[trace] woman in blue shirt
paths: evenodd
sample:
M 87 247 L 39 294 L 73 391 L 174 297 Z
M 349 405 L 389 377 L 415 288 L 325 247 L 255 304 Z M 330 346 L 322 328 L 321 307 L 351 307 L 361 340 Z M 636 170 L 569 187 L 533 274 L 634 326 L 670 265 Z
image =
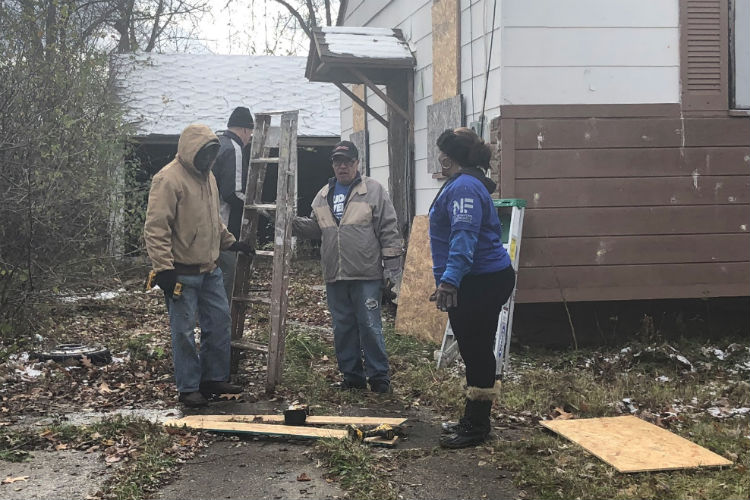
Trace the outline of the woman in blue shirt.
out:
M 457 423 L 444 423 L 440 445 L 447 448 L 462 448 L 476 445 L 485 441 L 490 432 L 490 411 L 499 391 L 499 383 L 495 384 L 494 340 L 500 311 L 515 287 L 515 275 L 509 256 L 503 246 L 500 221 L 490 195 L 497 185 L 484 174 L 490 167 L 491 150 L 473 130 L 465 128 L 444 131 L 436 141 L 443 175 L 448 178 L 433 202 L 429 212 L 431 249 L 436 289 L 430 298 L 440 310 L 448 312 L 450 323 L 466 367 L 466 401 L 464 415 Z

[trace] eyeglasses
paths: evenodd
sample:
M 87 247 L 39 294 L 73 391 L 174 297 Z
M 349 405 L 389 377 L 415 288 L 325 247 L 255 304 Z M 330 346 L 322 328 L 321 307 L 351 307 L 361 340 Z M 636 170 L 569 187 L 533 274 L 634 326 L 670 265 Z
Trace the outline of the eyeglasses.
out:
M 353 165 L 355 161 L 351 159 L 347 160 L 339 159 L 340 158 L 336 158 L 332 160 L 333 167 L 334 166 L 341 166 L 343 165 L 349 167 Z

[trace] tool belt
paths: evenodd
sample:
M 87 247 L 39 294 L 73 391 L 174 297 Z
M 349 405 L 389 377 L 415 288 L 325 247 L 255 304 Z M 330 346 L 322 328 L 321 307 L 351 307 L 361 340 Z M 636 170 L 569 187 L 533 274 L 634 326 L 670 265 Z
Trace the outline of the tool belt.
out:
M 174 269 L 178 275 L 196 275 L 201 274 L 200 268 L 202 267 L 198 264 L 185 264 L 174 262 Z

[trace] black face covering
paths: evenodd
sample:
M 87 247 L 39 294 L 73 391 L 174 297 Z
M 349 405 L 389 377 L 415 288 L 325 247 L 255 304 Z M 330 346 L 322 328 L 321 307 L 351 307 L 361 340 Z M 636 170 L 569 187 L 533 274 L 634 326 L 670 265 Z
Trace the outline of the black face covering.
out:
M 218 142 L 212 141 L 203 146 L 196 155 L 193 162 L 197 170 L 204 173 L 208 171 L 213 163 L 218 153 L 220 146 Z

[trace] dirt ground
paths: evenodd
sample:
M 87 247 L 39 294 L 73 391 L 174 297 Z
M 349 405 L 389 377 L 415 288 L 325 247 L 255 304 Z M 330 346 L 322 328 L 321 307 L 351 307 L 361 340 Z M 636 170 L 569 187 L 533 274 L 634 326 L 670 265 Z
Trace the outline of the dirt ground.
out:
M 243 437 L 226 437 L 213 443 L 201 454 L 182 466 L 175 480 L 156 494 L 156 498 L 167 500 L 220 498 L 225 499 L 257 498 L 263 499 L 312 498 L 341 498 L 347 495 L 335 482 L 328 480 L 310 452 L 312 441 Z M 505 499 L 519 498 L 519 491 L 512 484 L 512 475 L 493 466 L 482 458 L 489 452 L 483 448 L 449 451 L 437 449 L 440 418 L 429 410 L 400 412 L 391 404 L 381 408 L 344 408 L 342 413 L 349 415 L 405 416 L 409 419 L 404 426 L 405 436 L 394 449 L 378 449 L 376 453 L 386 456 L 391 464 L 387 472 L 389 481 L 398 487 L 400 499 L 448 499 L 458 498 Z M 210 409 L 211 414 L 229 411 L 239 414 L 273 412 L 267 401 L 253 404 L 222 403 L 223 409 L 215 405 Z M 495 429 L 495 439 L 504 439 L 510 435 L 505 431 Z M 297 479 L 304 473 L 311 479 L 303 482 Z
M 272 396 L 264 392 L 266 364 L 261 354 L 245 358 L 240 377 L 246 389 L 242 400 L 212 402 L 209 408 L 192 413 L 217 414 L 279 413 L 296 400 L 327 405 L 327 410 L 312 413 L 360 416 L 406 417 L 405 434 L 394 449 L 372 448 L 377 473 L 400 499 L 520 499 L 537 496 L 547 498 L 597 498 L 586 493 L 592 488 L 603 498 L 680 498 L 703 483 L 712 487 L 695 498 L 721 498 L 727 485 L 747 499 L 748 433 L 750 355 L 744 322 L 738 333 L 726 328 L 727 339 L 675 343 L 687 357 L 660 336 L 659 322 L 641 324 L 641 340 L 603 352 L 537 352 L 516 344 L 511 351 L 519 378 L 504 381 L 502 402 L 495 407 L 493 438 L 486 446 L 456 451 L 439 449 L 440 422 L 450 416 L 439 413 L 455 410 L 462 373 L 455 366 L 435 373 L 431 347 L 390 336 L 389 351 L 396 382 L 393 395 L 382 397 L 367 392 L 346 398 L 329 386 L 340 378 L 331 346 L 330 320 L 316 267 L 296 265 L 291 278 L 286 364 L 300 370 L 284 373 L 292 382 Z M 26 452 L 22 462 L 0 461 L 0 499 L 85 498 L 233 499 L 352 498 L 342 479 L 323 463 L 313 441 L 179 431 L 161 451 L 174 461 L 142 491 L 114 495 L 111 488 L 121 471 L 131 468 L 145 449 L 143 439 L 129 434 L 102 436 L 89 425 L 115 415 L 158 422 L 185 414 L 177 402 L 171 365 L 167 316 L 160 296 L 142 293 L 140 281 L 133 281 L 107 298 L 92 298 L 92 290 L 68 295 L 52 312 L 56 327 L 44 332 L 38 343 L 6 354 L 0 366 L 0 453 Z M 598 460 L 552 436 L 546 436 L 537 423 L 547 418 L 611 416 L 631 413 L 727 455 L 739 465 L 727 471 L 675 474 L 646 481 L 617 476 Z M 115 359 L 109 364 L 36 362 L 31 353 L 40 347 L 75 341 L 107 345 Z M 246 323 L 245 336 L 261 340 L 268 326 L 268 316 L 251 314 Z M 12 441 L 20 429 L 29 429 L 33 439 L 24 446 Z M 82 436 L 64 437 L 60 425 L 88 430 Z M 701 325 L 703 318 L 677 314 L 681 323 Z M 261 270 L 254 278 L 260 283 L 269 281 L 269 272 Z M 393 310 L 384 310 L 385 323 L 392 328 Z

